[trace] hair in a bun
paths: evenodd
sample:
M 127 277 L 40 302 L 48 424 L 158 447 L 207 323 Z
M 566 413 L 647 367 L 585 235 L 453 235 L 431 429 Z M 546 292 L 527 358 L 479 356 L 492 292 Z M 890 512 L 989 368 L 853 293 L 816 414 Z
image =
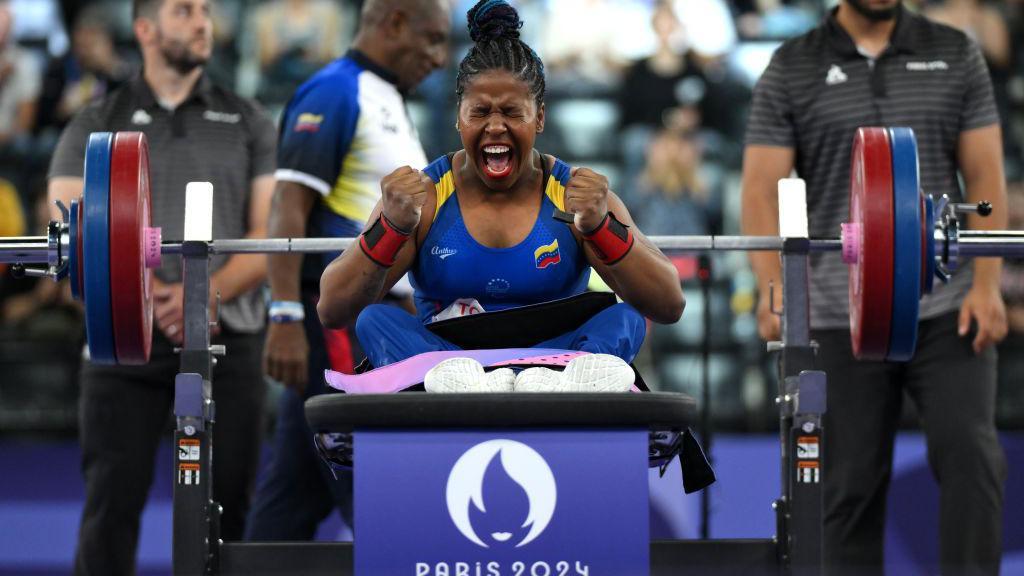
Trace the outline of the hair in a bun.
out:
M 470 79 L 477 74 L 491 70 L 506 70 L 528 84 L 531 93 L 538 104 L 543 102 L 545 91 L 544 65 L 536 53 L 520 39 L 520 30 L 523 25 L 516 10 L 505 0 L 480 0 L 467 14 L 468 29 L 474 44 L 460 64 L 456 84 L 456 93 L 460 102 Z
M 504 0 L 482 0 L 467 13 L 468 28 L 471 39 L 476 43 L 482 43 L 501 38 L 519 39 L 519 30 L 523 24 L 520 20 L 517 11 Z

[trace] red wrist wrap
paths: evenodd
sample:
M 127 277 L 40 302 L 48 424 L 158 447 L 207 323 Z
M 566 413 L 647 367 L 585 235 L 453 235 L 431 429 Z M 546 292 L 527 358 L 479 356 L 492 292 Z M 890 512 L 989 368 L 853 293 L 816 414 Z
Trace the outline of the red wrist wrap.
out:
M 583 236 L 586 241 L 590 242 L 595 253 L 600 260 L 607 265 L 615 264 L 627 255 L 633 246 L 634 238 L 630 229 L 616 219 L 613 213 L 609 212 L 597 228 Z
M 402 231 L 394 225 L 381 213 L 377 220 L 359 237 L 359 244 L 364 253 L 377 264 L 388 268 L 394 264 L 397 253 L 409 238 L 411 233 Z

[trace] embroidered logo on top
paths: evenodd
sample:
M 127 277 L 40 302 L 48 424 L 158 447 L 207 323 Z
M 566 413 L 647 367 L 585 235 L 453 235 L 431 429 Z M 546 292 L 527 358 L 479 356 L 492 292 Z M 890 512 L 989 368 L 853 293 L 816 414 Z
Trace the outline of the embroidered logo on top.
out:
M 906 69 L 909 71 L 944 71 L 950 69 L 946 61 L 938 60 L 937 61 L 921 62 L 906 62 Z
M 443 260 L 457 253 L 457 249 L 447 248 L 448 247 L 443 248 L 436 245 L 432 247 L 430 254 L 437 256 L 442 260 Z
M 131 123 L 135 125 L 146 125 L 151 124 L 152 118 L 145 110 L 139 109 L 133 113 L 131 119 Z
M 826 84 L 831 86 L 847 82 L 848 81 L 848 77 L 838 65 L 832 65 L 829 70 L 826 79 Z
M 551 265 L 559 264 L 560 260 L 559 248 L 557 238 L 552 243 L 538 247 L 534 252 L 536 268 L 543 269 Z
M 237 113 L 230 113 L 208 110 L 203 113 L 203 118 L 209 121 L 233 124 L 237 124 L 241 119 L 241 115 Z
M 309 113 L 301 113 L 297 119 L 294 130 L 296 132 L 317 132 L 325 116 Z
M 487 284 L 484 291 L 490 296 L 497 299 L 505 297 L 508 293 L 511 287 L 509 282 L 503 278 L 492 278 Z

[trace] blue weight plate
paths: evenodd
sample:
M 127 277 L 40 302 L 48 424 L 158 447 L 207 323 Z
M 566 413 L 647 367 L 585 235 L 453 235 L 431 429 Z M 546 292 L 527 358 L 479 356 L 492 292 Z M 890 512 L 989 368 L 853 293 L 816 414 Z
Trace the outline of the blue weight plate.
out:
M 72 297 L 76 300 L 81 300 L 80 283 L 79 243 L 80 239 L 79 228 L 79 201 L 76 199 L 71 201 L 69 213 L 69 224 L 68 228 L 69 238 L 69 249 L 68 260 L 69 282 L 71 289 Z
M 87 338 L 91 361 L 100 364 L 116 364 L 111 304 L 109 232 L 110 165 L 112 138 L 112 133 L 94 133 L 89 136 L 85 157 L 83 203 L 84 209 L 82 227 L 84 231 L 83 263 Z
M 922 252 L 921 239 L 922 221 L 917 148 L 915 136 L 911 128 L 889 128 L 893 164 L 894 252 L 893 298 L 891 329 L 887 359 L 891 361 L 907 361 L 913 356 L 916 345 L 921 281 Z
M 936 263 L 935 258 L 935 249 L 934 232 L 935 226 L 934 203 L 930 194 L 925 194 L 925 208 L 924 219 L 926 235 L 926 243 L 924 247 L 924 251 L 926 256 L 924 260 L 925 270 L 923 277 L 924 284 L 923 289 L 923 293 L 928 294 L 932 292 L 934 284 Z

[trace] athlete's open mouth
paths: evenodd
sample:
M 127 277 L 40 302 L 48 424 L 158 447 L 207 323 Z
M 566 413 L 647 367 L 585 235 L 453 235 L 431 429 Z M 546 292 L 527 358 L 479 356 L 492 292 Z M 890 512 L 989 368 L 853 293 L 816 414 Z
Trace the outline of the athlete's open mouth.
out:
M 483 170 L 488 177 L 495 179 L 500 179 L 506 177 L 512 172 L 514 156 L 513 150 L 510 146 L 504 145 L 488 145 L 483 147 L 482 151 L 483 165 Z

